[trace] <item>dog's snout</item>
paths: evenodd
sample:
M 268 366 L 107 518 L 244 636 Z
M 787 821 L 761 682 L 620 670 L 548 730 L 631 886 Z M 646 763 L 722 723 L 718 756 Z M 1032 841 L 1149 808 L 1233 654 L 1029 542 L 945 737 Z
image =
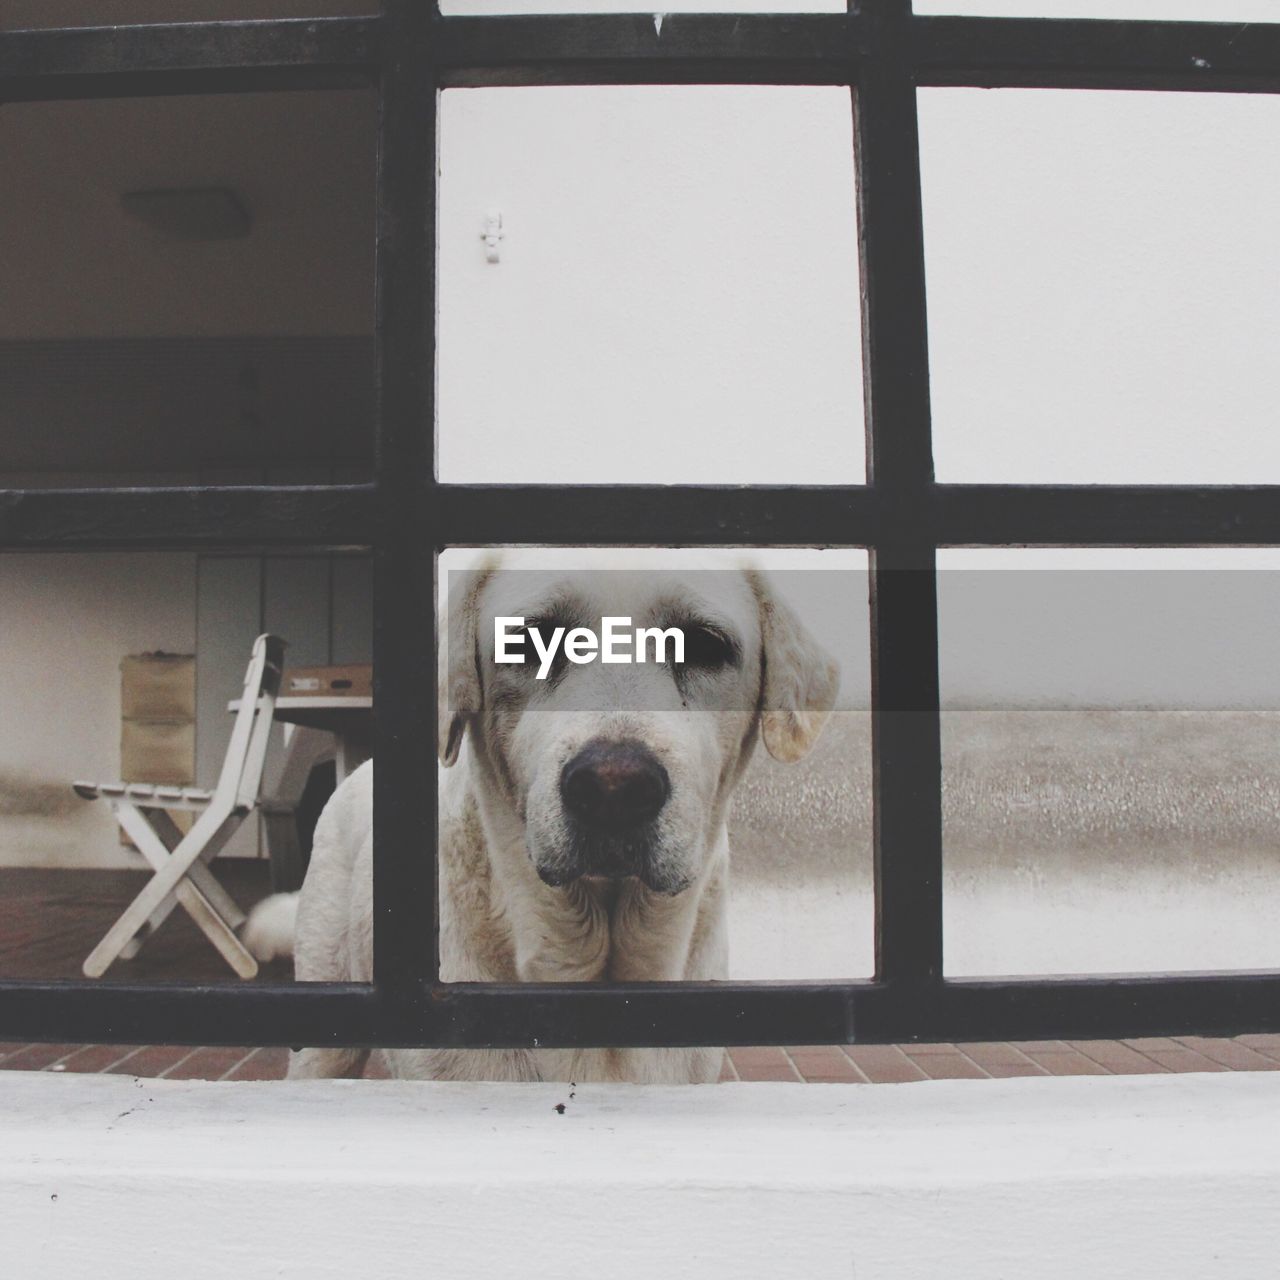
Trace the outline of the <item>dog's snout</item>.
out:
M 671 788 L 667 771 L 653 753 L 641 744 L 629 741 L 614 742 L 596 741 L 587 745 L 565 765 L 561 775 L 561 793 L 565 807 L 581 822 L 604 832 L 618 832 L 639 826 L 653 819 L 667 802 Z

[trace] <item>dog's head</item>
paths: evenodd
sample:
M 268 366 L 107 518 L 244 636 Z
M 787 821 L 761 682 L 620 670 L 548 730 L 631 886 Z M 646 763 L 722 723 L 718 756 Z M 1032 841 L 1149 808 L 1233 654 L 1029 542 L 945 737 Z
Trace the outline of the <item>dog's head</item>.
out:
M 453 765 L 468 733 L 475 759 L 522 828 L 531 864 L 545 884 L 561 887 L 583 876 L 616 879 L 634 876 L 658 892 L 676 894 L 697 881 L 724 820 L 729 798 L 759 735 L 772 756 L 786 762 L 802 759 L 817 738 L 836 697 L 839 670 L 760 574 L 753 571 L 686 573 L 643 571 L 546 572 L 489 568 L 458 575 L 450 596 L 440 694 L 440 757 Z M 608 618 L 628 618 L 633 628 L 679 629 L 684 639 L 684 662 L 659 661 L 652 647 L 645 662 L 570 661 L 562 640 L 575 627 L 599 632 Z M 509 621 L 498 625 L 514 637 L 499 648 L 494 620 L 524 618 L 523 632 Z M 547 651 L 561 627 L 558 656 L 540 661 L 536 648 Z M 496 660 L 522 650 L 524 662 Z

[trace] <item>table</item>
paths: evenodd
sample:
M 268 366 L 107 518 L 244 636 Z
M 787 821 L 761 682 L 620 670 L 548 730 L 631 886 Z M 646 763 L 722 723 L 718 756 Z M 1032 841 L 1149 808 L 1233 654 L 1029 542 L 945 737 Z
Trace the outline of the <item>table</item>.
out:
M 284 739 L 288 755 L 312 753 L 311 767 L 329 758 L 334 760 L 339 784 L 371 755 L 373 726 L 372 698 L 363 696 L 290 696 L 277 697 L 274 718 L 285 725 Z M 323 747 L 316 737 L 330 739 Z
M 317 765 L 333 761 L 338 785 L 372 755 L 373 716 L 372 697 L 356 695 L 284 695 L 276 698 L 274 719 L 283 723 L 285 753 L 279 764 L 269 770 L 259 803 L 275 889 L 280 891 L 299 888 L 306 867 L 297 831 L 297 812 L 310 774 Z M 228 710 L 238 711 L 239 701 L 232 701 Z

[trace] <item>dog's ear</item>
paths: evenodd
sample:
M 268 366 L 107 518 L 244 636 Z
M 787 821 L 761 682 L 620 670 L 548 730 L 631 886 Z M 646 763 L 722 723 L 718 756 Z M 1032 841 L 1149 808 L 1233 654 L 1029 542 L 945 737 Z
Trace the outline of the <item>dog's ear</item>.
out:
M 833 707 L 839 685 L 839 666 L 809 633 L 789 606 L 775 596 L 761 573 L 749 573 L 757 599 L 761 622 L 763 678 L 762 683 L 761 734 L 768 752 L 779 761 L 789 763 L 802 759 L 814 745 Z
M 456 762 L 468 726 L 481 710 L 483 696 L 480 675 L 478 641 L 478 616 L 480 593 L 494 570 L 488 567 L 456 573 L 449 593 L 445 628 L 441 629 L 441 644 L 438 659 L 438 757 L 447 768 Z

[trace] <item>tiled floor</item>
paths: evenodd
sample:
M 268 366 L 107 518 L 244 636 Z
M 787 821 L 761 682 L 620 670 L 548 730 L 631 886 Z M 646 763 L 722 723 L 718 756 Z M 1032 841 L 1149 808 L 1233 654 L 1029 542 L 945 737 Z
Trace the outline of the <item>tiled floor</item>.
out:
M 1280 1070 L 1280 1035 L 1248 1035 L 1230 1039 L 1182 1038 L 1097 1041 L 734 1048 L 726 1056 L 723 1080 L 843 1083 L 892 1083 L 924 1080 L 1217 1071 Z M 0 978 L 52 979 L 80 977 L 79 963 L 145 880 L 139 872 L 43 872 L 0 870 Z M 282 1077 L 288 1057 L 286 1049 L 107 1045 L 29 1045 L 0 1043 L 0 1069 L 121 1074 L 175 1079 L 268 1080 Z M 106 980 L 167 980 L 236 981 L 230 971 L 186 917 L 177 912 L 135 960 L 114 965 Z M 245 907 L 269 892 L 264 864 L 219 863 L 218 876 Z M 261 976 L 278 981 L 290 977 L 288 964 L 275 964 Z
M 722 1081 L 778 1081 L 800 1083 L 897 1083 L 936 1079 L 972 1079 L 1051 1075 L 1161 1074 L 1206 1071 L 1280 1070 L 1280 1035 L 1256 1035 L 1227 1039 L 1185 1038 L 1100 1041 L 946 1044 L 735 1048 L 727 1052 Z M 289 1052 L 282 1048 L 89 1045 L 0 1045 L 0 1070 L 102 1073 L 175 1079 L 270 1080 L 283 1077 Z M 384 1074 L 375 1067 L 366 1074 L 375 1079 Z
M 1085 1041 L 792 1047 L 788 1048 L 739 1048 L 729 1051 L 722 1079 L 839 1083 L 894 1083 L 936 1079 L 971 1079 L 1050 1075 L 1158 1074 L 1211 1071 L 1280 1070 L 1280 1035 L 1248 1035 L 1230 1039 L 1195 1037 Z

